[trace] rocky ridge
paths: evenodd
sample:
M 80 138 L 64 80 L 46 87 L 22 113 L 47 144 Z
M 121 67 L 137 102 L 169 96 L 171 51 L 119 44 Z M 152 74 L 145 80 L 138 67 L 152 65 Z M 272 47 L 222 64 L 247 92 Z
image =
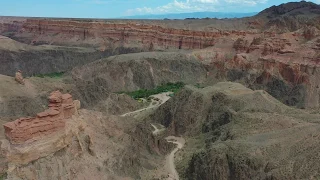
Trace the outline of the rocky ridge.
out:
M 77 66 L 92 62 L 98 59 L 112 55 L 119 54 L 136 52 L 140 52 L 139 50 L 132 48 L 128 49 L 124 48 L 115 48 L 117 49 L 103 51 L 97 50 L 91 47 L 75 47 L 57 46 L 49 45 L 35 46 L 29 45 L 15 41 L 7 37 L 0 36 L 0 52 L 1 56 L 0 61 L 1 65 L 0 69 L 0 73 L 4 75 L 14 76 L 15 72 L 19 70 L 23 71 L 24 76 L 30 76 L 68 71 Z
M 71 74 L 76 84 L 85 85 L 85 84 L 92 85 L 95 87 L 102 87 L 106 92 L 134 91 L 140 89 L 151 89 L 156 87 L 156 86 L 170 82 L 177 82 L 179 81 L 189 83 L 204 82 L 207 78 L 207 72 L 206 67 L 194 58 L 192 57 L 187 57 L 185 53 L 175 52 L 150 52 L 146 53 L 139 53 L 114 56 L 96 61 L 85 66 L 74 68 Z

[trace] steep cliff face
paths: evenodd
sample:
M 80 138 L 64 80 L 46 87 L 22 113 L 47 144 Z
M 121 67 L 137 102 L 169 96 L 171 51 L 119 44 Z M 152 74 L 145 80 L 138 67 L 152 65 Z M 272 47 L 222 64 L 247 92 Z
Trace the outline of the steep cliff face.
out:
M 0 19 L 0 32 L 1 34 L 4 33 L 4 35 L 9 36 L 13 35 L 19 31 L 22 27 L 26 20 L 26 18 L 22 17 L 9 17 L 1 16 Z
M 318 114 L 310 114 L 301 110 L 294 109 L 284 105 L 264 91 L 253 91 L 237 83 L 219 83 L 211 87 L 199 88 L 188 86 L 154 112 L 150 119 L 160 123 L 169 128 L 169 132 L 175 135 L 181 135 L 187 139 L 186 147 L 176 155 L 178 170 L 182 179 L 201 179 L 205 180 L 218 179 L 284 179 L 288 178 L 297 179 L 311 179 L 317 177 L 320 164 L 316 161 L 317 152 L 320 148 L 318 139 L 309 138 L 311 134 L 315 135 L 319 134 Z
M 222 42 L 217 43 L 216 47 L 208 48 L 204 50 L 195 50 L 189 56 L 194 56 L 200 61 L 210 66 L 209 70 L 217 70 L 210 75 L 218 79 L 241 82 L 251 88 L 258 89 L 263 89 L 286 104 L 301 107 L 319 107 L 319 89 L 318 91 L 319 82 L 317 77 L 319 77 L 319 65 L 318 56 L 319 52 L 317 36 L 308 41 L 302 33 L 296 32 L 294 33 L 287 33 L 274 35 L 273 37 L 258 36 L 254 37 L 242 37 L 234 41 L 233 45 Z
M 100 48 L 102 50 L 115 49 L 120 47 L 129 48 L 138 48 L 146 51 L 172 49 L 201 49 L 215 45 L 216 38 L 229 36 L 231 35 L 242 36 L 248 34 L 255 34 L 258 32 L 243 28 L 232 29 L 232 28 L 223 29 L 219 28 L 219 25 L 215 25 L 215 21 L 212 22 L 212 27 L 207 27 L 207 21 L 203 21 L 196 27 L 186 27 L 185 21 L 179 21 L 175 24 L 170 22 L 169 24 L 157 21 L 145 21 L 141 20 L 133 21 L 112 20 L 108 21 L 96 20 L 89 21 L 83 20 L 53 19 L 36 19 L 26 19 L 18 29 L 8 35 L 11 30 L 5 25 L 4 24 L 2 34 L 21 42 L 37 45 L 42 44 L 64 45 L 73 46 L 87 46 Z M 234 20 L 226 23 L 231 27 L 234 27 Z M 245 22 L 243 26 L 247 26 Z
M 90 22 L 66 20 L 27 19 L 23 26 L 22 31 L 13 36 L 23 42 L 37 44 L 48 43 L 62 45 L 60 44 L 77 45 L 93 45 L 102 49 L 112 49 L 118 47 L 133 47 L 137 46 L 145 50 L 164 49 L 201 49 L 209 46 L 213 46 L 215 42 L 214 38 L 227 35 L 232 32 L 218 32 L 208 32 L 192 30 L 186 30 L 169 28 L 157 25 L 158 24 L 144 24 L 129 22 Z M 234 31 L 235 34 L 245 34 L 245 32 L 240 32 Z

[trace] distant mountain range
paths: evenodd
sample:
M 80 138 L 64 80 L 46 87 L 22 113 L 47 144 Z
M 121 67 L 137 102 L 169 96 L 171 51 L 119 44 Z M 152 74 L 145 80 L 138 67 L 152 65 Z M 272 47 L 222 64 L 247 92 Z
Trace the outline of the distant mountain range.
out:
M 227 18 L 240 18 L 253 16 L 259 13 L 255 12 L 249 13 L 234 13 L 214 12 L 193 12 L 191 13 L 187 13 L 167 14 L 156 14 L 144 15 L 128 16 L 124 17 L 120 17 L 120 19 L 177 19 L 196 18 L 216 18 L 220 19 Z

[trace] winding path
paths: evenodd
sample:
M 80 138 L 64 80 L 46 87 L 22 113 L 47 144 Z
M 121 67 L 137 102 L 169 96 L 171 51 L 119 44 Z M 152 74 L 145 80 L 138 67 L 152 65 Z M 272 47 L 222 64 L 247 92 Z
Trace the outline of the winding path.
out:
M 169 173 L 169 179 L 175 180 L 179 180 L 179 176 L 174 163 L 174 157 L 176 152 L 180 150 L 184 146 L 185 142 L 185 139 L 181 137 L 170 136 L 166 138 L 167 142 L 173 143 L 178 145 L 177 146 L 166 158 L 166 166 L 167 170 Z M 152 133 L 155 135 L 163 131 L 165 129 L 158 129 L 156 125 L 152 124 L 150 125 L 155 129 Z
M 165 92 L 167 93 L 156 94 L 158 95 L 153 95 L 150 97 L 157 98 L 160 100 L 158 101 L 152 100 L 152 101 L 148 107 L 144 108 L 131 112 L 126 113 L 120 116 L 123 116 L 121 117 L 134 115 L 136 114 L 143 111 L 156 107 L 158 107 L 164 103 L 168 100 L 170 99 L 169 93 L 170 94 L 173 92 Z M 154 103 L 155 102 L 157 103 Z
M 177 144 L 177 146 L 166 158 L 166 165 L 168 172 L 172 175 L 174 180 L 179 180 L 179 175 L 176 169 L 176 167 L 174 163 L 174 157 L 176 152 L 180 150 L 184 146 L 185 142 L 185 139 L 181 137 L 178 137 L 170 136 L 166 138 L 167 141 L 172 143 Z
M 166 138 L 167 142 L 168 142 L 176 144 L 177 146 L 170 154 L 166 156 L 166 170 L 168 171 L 169 175 L 168 179 L 171 180 L 179 180 L 179 176 L 175 166 L 174 161 L 175 153 L 179 151 L 185 144 L 185 139 L 181 137 L 170 136 Z M 173 92 L 166 92 L 168 93 L 163 93 L 151 96 L 160 100 L 156 101 L 152 100 L 152 101 L 148 107 L 131 112 L 126 113 L 120 116 L 130 116 L 143 111 L 149 109 L 156 107 L 158 107 L 170 99 L 169 93 L 170 94 Z M 158 126 L 155 124 L 151 124 L 151 125 L 154 129 L 153 134 L 156 135 L 160 133 L 165 130 L 165 127 L 159 124 Z M 157 102 L 156 104 L 152 102 Z M 162 127 L 159 129 L 158 127 Z

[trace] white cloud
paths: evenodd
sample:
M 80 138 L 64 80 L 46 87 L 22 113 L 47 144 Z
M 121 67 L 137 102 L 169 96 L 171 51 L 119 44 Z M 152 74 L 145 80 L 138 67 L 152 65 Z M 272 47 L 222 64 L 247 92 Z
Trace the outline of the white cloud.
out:
M 105 4 L 120 3 L 134 3 L 134 1 L 122 0 L 71 0 L 79 3 L 95 4 L 101 5 Z
M 267 0 L 225 0 L 226 3 L 235 4 L 244 4 L 254 6 L 258 4 L 262 4 L 267 2 Z
M 212 3 L 210 4 L 217 3 L 218 3 L 218 0 L 193 0 L 193 2 L 207 3 Z
M 184 1 L 174 0 L 171 2 L 165 5 L 156 7 L 155 8 L 145 7 L 133 9 L 131 9 L 127 11 L 127 15 L 140 14 L 158 14 L 174 12 L 182 12 L 201 11 L 213 11 L 215 7 L 211 6 L 208 6 L 208 4 L 213 4 L 217 3 L 217 0 L 188 0 Z
M 177 0 L 173 0 L 173 1 L 167 4 L 153 8 L 149 7 L 143 7 L 134 9 L 130 9 L 126 11 L 126 15 L 131 15 L 152 14 L 177 13 L 185 12 L 214 11 L 219 11 L 220 8 L 221 10 L 224 6 L 226 7 L 229 5 L 253 6 L 254 6 L 265 3 L 269 0 L 180 0 L 182 1 Z

